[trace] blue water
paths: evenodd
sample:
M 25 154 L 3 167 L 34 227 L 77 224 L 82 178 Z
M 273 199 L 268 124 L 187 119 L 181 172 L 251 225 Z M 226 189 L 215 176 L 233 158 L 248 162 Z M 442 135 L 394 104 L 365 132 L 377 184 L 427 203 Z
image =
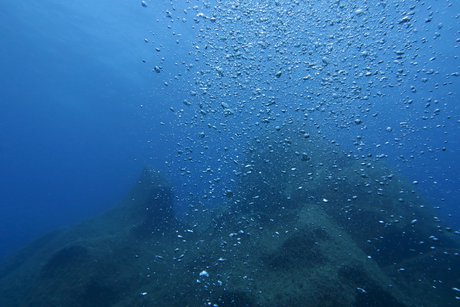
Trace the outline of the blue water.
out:
M 195 201 L 215 206 L 232 186 L 236 170 L 244 162 L 243 149 L 249 140 L 261 130 L 289 129 L 289 121 L 308 121 L 314 124 L 328 140 L 337 142 L 343 149 L 356 156 L 369 155 L 383 159 L 409 181 L 416 181 L 413 187 L 439 209 L 439 217 L 454 227 L 459 227 L 460 171 L 460 120 L 459 87 L 460 4 L 454 1 L 397 1 L 393 3 L 341 2 L 357 36 L 349 50 L 337 51 L 347 46 L 334 25 L 311 30 L 312 15 L 298 18 L 302 11 L 294 3 L 286 7 L 286 15 L 272 10 L 264 16 L 272 21 L 279 18 L 278 28 L 264 27 L 258 15 L 252 23 L 236 22 L 216 23 L 209 19 L 215 12 L 231 17 L 228 5 L 215 6 L 214 1 L 147 1 L 147 8 L 138 1 L 109 0 L 68 2 L 53 0 L 14 1 L 4 0 L 0 5 L 0 258 L 4 258 L 45 233 L 77 223 L 113 207 L 126 193 L 145 166 L 163 171 L 174 186 L 178 208 Z M 345 68 L 349 70 L 348 78 L 342 83 L 327 84 L 327 74 L 315 78 L 315 67 L 306 73 L 301 70 L 311 63 L 333 74 Z M 384 5 L 395 20 L 400 20 L 407 11 L 413 20 L 407 26 L 403 20 L 396 29 L 379 26 L 379 11 Z M 317 18 L 330 19 L 327 10 L 321 16 L 322 3 L 312 7 Z M 360 100 L 350 93 L 353 86 L 361 87 Z M 293 37 L 283 45 L 273 47 L 284 35 Z M 299 44 L 306 44 L 306 53 L 296 58 L 291 54 L 299 54 Z M 257 40 L 273 32 L 264 39 L 272 45 L 263 48 Z M 369 80 L 352 74 L 371 71 Z M 399 61 L 394 50 L 405 50 Z M 311 82 L 301 79 L 306 74 L 313 74 Z M 270 95 L 277 100 L 273 106 L 268 105 Z M 261 119 L 272 116 L 267 124 Z M 374 65 L 381 60 L 386 65 Z M 310 35 L 302 36 L 301 29 Z M 234 62 L 225 57 L 230 54 Z

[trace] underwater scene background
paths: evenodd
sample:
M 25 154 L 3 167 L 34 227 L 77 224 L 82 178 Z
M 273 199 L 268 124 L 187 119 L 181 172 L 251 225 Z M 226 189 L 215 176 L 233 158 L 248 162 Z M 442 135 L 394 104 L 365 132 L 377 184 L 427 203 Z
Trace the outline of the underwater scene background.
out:
M 448 0 L 368 1 L 295 1 L 273 0 L 249 1 L 134 1 L 108 0 L 68 2 L 48 0 L 22 2 L 5 0 L 0 5 L 0 250 L 0 306 L 457 306 L 460 302 L 459 236 L 460 232 L 460 126 L 459 83 L 460 3 Z

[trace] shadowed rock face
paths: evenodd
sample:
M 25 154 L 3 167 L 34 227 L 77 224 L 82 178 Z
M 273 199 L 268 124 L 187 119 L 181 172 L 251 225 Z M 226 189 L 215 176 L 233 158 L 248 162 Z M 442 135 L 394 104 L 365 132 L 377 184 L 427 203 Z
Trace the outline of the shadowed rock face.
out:
M 106 214 L 68 230 L 50 235 L 26 248 L 0 270 L 0 306 L 208 306 L 372 306 L 456 306 L 453 290 L 460 282 L 458 240 L 433 221 L 430 210 L 419 208 L 424 203 L 410 188 L 383 165 L 356 160 L 312 137 L 309 141 L 302 141 L 293 136 L 283 136 L 254 146 L 250 151 L 247 166 L 241 176 L 231 203 L 214 211 L 192 211 L 186 220 L 178 221 L 174 215 L 172 189 L 157 171 L 145 170 L 124 202 Z
M 328 239 L 328 233 L 321 228 L 315 229 L 308 228 L 300 230 L 285 240 L 281 246 L 267 256 L 264 260 L 267 266 L 272 268 L 274 270 L 286 271 L 287 270 L 297 270 L 299 266 L 306 267 L 312 267 L 327 264 L 328 258 L 321 250 L 318 243 Z
M 159 174 L 151 170 L 145 169 L 142 174 L 136 189 L 132 194 L 132 201 L 135 205 L 129 205 L 127 210 L 131 210 L 132 218 L 141 221 L 133 227 L 133 232 L 139 236 L 148 236 L 155 232 L 162 231 L 167 231 L 173 227 L 175 222 L 173 203 L 173 198 L 171 188 L 160 176 Z

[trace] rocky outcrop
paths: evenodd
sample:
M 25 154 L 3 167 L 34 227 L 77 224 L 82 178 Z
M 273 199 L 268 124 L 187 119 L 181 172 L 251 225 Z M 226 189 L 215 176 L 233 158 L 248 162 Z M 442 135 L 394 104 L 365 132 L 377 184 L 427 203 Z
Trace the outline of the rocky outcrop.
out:
M 178 221 L 174 214 L 172 189 L 157 171 L 145 170 L 129 195 L 120 205 L 104 215 L 65 231 L 48 235 L 22 251 L 2 269 L 0 277 L 0 306 L 359 306 L 454 306 L 457 302 L 452 289 L 460 284 L 459 247 L 458 238 L 435 219 L 427 205 L 411 188 L 380 162 L 353 158 L 313 137 L 306 140 L 290 136 L 272 139 L 266 138 L 263 143 L 256 142 L 240 175 L 239 183 L 228 203 L 215 210 L 193 210 L 186 219 Z

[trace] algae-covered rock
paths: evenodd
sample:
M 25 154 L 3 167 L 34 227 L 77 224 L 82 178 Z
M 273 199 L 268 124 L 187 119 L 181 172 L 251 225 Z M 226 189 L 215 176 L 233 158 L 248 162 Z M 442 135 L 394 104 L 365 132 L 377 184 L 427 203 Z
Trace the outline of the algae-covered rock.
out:
M 111 306 L 123 299 L 125 291 L 136 291 L 136 282 L 131 282 L 131 278 L 138 274 L 133 270 L 133 261 L 146 243 L 154 239 L 167 237 L 177 224 L 174 215 L 171 188 L 156 171 L 144 170 L 137 183 L 124 201 L 117 207 L 104 215 L 65 231 L 51 235 L 26 248 L 8 263 L 1 272 L 0 285 L 1 293 L 0 306 Z
M 238 185 L 230 202 L 214 210 L 195 210 L 179 221 L 174 214 L 172 189 L 157 171 L 145 170 L 129 195 L 121 204 L 104 215 L 65 231 L 49 235 L 25 249 L 4 266 L 0 276 L 0 306 L 359 306 L 454 306 L 457 302 L 452 289 L 460 284 L 459 241 L 434 218 L 428 204 L 415 193 L 412 188 L 381 162 L 349 155 L 315 137 L 306 138 L 291 135 L 256 140 L 248 152 L 248 161 L 241 170 Z

